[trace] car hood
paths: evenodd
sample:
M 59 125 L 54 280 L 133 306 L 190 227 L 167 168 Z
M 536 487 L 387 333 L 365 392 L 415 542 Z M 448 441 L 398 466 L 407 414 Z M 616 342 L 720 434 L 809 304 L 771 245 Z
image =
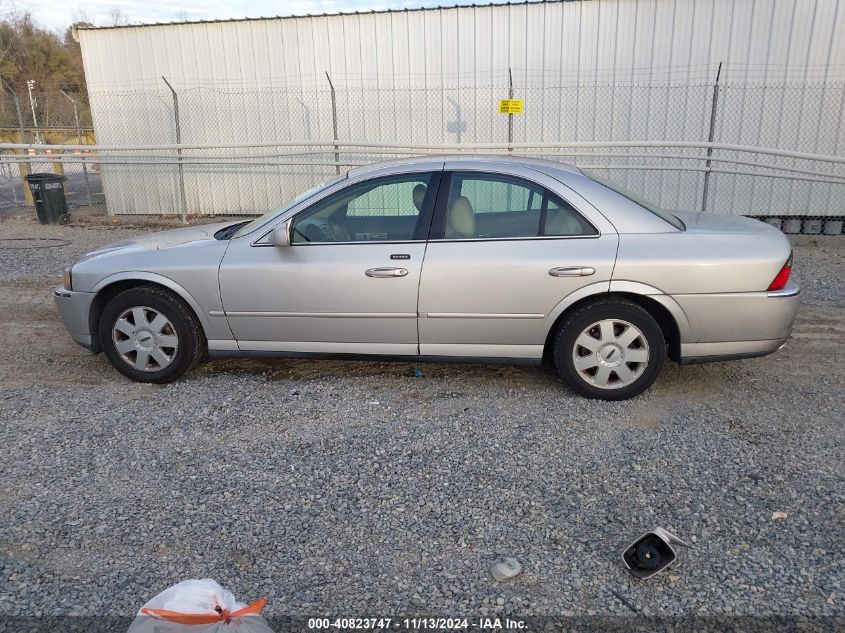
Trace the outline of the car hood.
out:
M 232 225 L 233 221 L 227 221 L 153 233 L 142 235 L 108 245 L 100 249 L 88 253 L 80 262 L 91 258 L 121 250 L 159 250 L 181 246 L 193 243 L 214 240 L 214 234 L 222 228 Z
M 763 222 L 749 218 L 737 215 L 683 211 L 672 211 L 673 214 L 683 221 L 687 229 L 693 231 L 702 231 L 728 233 L 762 233 L 779 232 L 775 228 Z

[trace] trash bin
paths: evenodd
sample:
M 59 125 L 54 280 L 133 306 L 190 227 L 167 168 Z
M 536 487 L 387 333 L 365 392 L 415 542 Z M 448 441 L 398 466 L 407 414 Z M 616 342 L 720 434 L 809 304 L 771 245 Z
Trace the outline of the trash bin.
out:
M 33 173 L 25 177 L 31 191 L 35 204 L 38 219 L 41 224 L 60 224 L 67 220 L 67 207 L 63 183 L 66 181 L 66 177 L 52 173 Z
M 788 218 L 783 220 L 782 229 L 783 232 L 789 234 L 797 234 L 801 232 L 802 220 L 799 218 Z
M 822 231 L 822 219 L 806 219 L 804 222 L 802 232 L 805 234 L 820 234 Z
M 838 235 L 842 234 L 843 224 L 843 220 L 828 220 L 824 226 L 824 234 L 829 235 Z

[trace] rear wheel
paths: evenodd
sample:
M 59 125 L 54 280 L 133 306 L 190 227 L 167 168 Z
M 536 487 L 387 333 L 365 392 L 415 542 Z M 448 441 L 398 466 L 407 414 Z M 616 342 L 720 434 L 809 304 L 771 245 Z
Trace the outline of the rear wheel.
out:
M 181 300 L 165 290 L 152 287 L 139 287 L 124 291 L 110 300 L 102 313 L 99 325 L 99 337 L 104 352 L 114 367 L 124 375 L 138 382 L 167 383 L 177 379 L 197 363 L 205 349 L 205 340 L 193 314 Z
M 561 322 L 554 340 L 554 357 L 558 374 L 577 392 L 588 397 L 609 400 L 624 400 L 640 394 L 653 384 L 662 369 L 666 353 L 666 345 L 661 329 L 653 317 L 640 306 L 622 299 L 601 299 L 577 309 Z

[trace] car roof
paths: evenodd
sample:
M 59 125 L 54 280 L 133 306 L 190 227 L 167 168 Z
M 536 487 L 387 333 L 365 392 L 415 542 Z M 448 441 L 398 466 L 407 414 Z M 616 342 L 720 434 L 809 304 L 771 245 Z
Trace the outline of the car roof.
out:
M 583 173 L 576 167 L 563 162 L 513 154 L 462 153 L 460 154 L 430 155 L 423 155 L 378 162 L 354 168 L 348 171 L 348 177 L 356 177 L 370 172 L 381 171 L 393 167 L 408 166 L 417 163 L 443 162 L 458 163 L 464 162 L 468 164 L 480 162 L 495 164 L 512 164 L 527 167 L 545 173 L 564 171 L 577 174 Z

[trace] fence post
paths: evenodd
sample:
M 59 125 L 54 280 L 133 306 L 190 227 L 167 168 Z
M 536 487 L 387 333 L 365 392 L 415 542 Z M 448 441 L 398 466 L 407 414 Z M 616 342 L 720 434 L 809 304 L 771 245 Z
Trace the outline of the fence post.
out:
M 330 77 L 327 71 L 325 71 L 326 76 L 330 87 L 330 91 L 332 112 L 333 138 L 336 142 L 338 139 L 338 129 L 336 103 L 336 96 L 334 87 Z M 340 175 L 339 154 L 339 146 L 335 144 L 334 148 L 335 152 L 334 157 L 336 169 L 336 174 Z
M 183 224 L 187 224 L 187 210 L 182 159 L 182 151 L 180 146 L 177 150 L 177 165 L 179 177 L 181 212 L 181 216 Z M 161 77 L 171 92 L 174 105 L 175 131 L 177 145 L 181 145 L 181 133 L 179 113 L 178 96 L 176 91 L 164 76 Z
M 509 112 L 508 117 L 508 152 L 512 152 L 514 150 L 511 146 L 513 142 L 513 114 Z M 510 66 L 508 70 L 509 78 L 509 82 L 508 99 L 512 100 L 514 95 L 513 86 L 512 75 L 512 71 Z
M 714 143 L 715 128 L 719 93 L 719 88 L 720 76 L 723 62 L 720 61 L 718 68 L 712 96 L 710 119 L 708 139 L 708 143 Z M 707 158 L 705 166 L 703 193 L 701 205 L 701 212 L 706 212 L 711 172 L 711 164 L 712 148 L 708 147 L 706 154 Z
M 71 102 L 73 106 L 77 135 L 77 141 L 78 145 L 82 145 L 82 136 L 80 123 L 78 113 L 77 102 L 63 90 L 60 90 L 61 94 L 67 98 Z M 89 207 L 93 204 L 88 171 L 84 156 L 82 156 L 82 165 L 84 176 L 84 180 L 86 192 L 86 199 Z

